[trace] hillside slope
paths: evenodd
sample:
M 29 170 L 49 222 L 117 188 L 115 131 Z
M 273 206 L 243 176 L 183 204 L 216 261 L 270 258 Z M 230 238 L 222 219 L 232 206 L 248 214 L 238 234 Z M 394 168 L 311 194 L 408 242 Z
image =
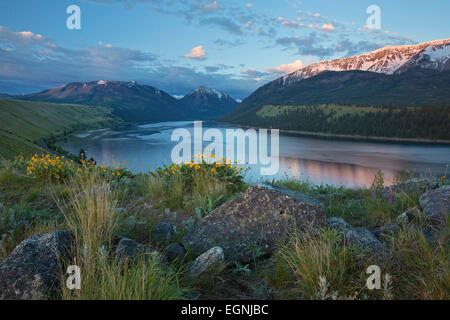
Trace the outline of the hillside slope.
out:
M 11 158 L 20 153 L 29 154 L 42 151 L 37 143 L 40 139 L 61 134 L 68 131 L 86 128 L 91 128 L 114 123 L 118 121 L 111 113 L 110 109 L 102 107 L 94 107 L 81 105 L 67 104 L 59 104 L 40 102 L 32 102 L 9 99 L 0 99 L 0 119 L 3 121 L 0 129 L 0 155 L 7 158 Z

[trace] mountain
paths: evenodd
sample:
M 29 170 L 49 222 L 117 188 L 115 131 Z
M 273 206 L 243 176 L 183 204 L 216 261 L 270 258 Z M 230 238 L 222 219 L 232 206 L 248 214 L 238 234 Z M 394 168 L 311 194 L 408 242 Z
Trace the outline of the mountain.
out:
M 207 88 L 202 86 L 202 87 L 192 91 L 179 100 L 180 109 L 184 118 L 189 119 L 203 120 L 214 119 L 233 110 L 238 104 L 231 96 L 220 92 L 214 89 Z
M 370 53 L 337 60 L 319 62 L 303 68 L 271 82 L 259 88 L 242 102 L 236 109 L 221 118 L 221 120 L 238 123 L 245 113 L 255 113 L 257 109 L 265 105 L 309 105 L 333 103 L 343 104 L 380 106 L 385 105 L 408 106 L 441 105 L 450 106 L 450 94 L 448 88 L 450 88 L 450 39 L 429 42 L 417 45 L 397 46 L 382 48 Z
M 151 86 L 138 84 L 134 81 L 128 82 L 99 80 L 91 82 L 74 82 L 56 88 L 48 89 L 38 93 L 14 96 L 15 99 L 58 103 L 65 103 L 111 107 L 115 115 L 128 122 L 153 122 L 175 120 L 202 120 L 213 119 L 233 110 L 238 103 L 228 95 L 213 89 L 201 87 L 178 99 L 157 88 Z
M 345 71 L 356 70 L 387 74 L 399 74 L 417 67 L 441 71 L 450 70 L 450 37 L 449 39 L 437 40 L 415 45 L 405 45 L 384 47 L 369 53 L 336 60 L 315 63 L 279 78 L 275 82 L 280 85 L 290 85 L 302 80 L 313 77 L 325 71 Z
M 115 115 L 120 117 L 126 121 L 132 122 L 161 121 L 179 119 L 177 100 L 170 95 L 159 89 L 146 85 L 139 85 L 134 81 L 128 82 L 99 80 L 101 81 L 97 81 L 84 83 L 78 82 L 70 83 L 57 88 L 48 89 L 39 93 L 17 96 L 22 100 L 28 100 L 59 103 L 65 103 L 89 105 L 104 106 L 111 107 Z

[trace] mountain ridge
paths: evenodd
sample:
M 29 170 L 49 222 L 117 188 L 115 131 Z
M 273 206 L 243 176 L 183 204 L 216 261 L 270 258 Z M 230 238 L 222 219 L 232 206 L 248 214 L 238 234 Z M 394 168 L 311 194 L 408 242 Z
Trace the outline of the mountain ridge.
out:
M 357 70 L 388 74 L 402 73 L 413 67 L 418 66 L 428 69 L 438 69 L 439 71 L 450 70 L 450 38 L 447 39 L 435 40 L 414 45 L 387 46 L 368 53 L 348 57 L 329 61 L 321 61 L 299 69 L 273 81 L 278 84 L 289 85 L 297 82 L 317 75 L 325 71 L 346 71 Z M 441 50 L 444 58 L 442 60 L 434 54 Z M 426 56 L 431 57 L 435 60 L 431 64 L 427 63 Z M 413 60 L 416 64 L 405 65 Z
M 19 100 L 59 103 L 69 103 L 111 107 L 114 114 L 128 122 L 156 122 L 160 121 L 193 119 L 200 120 L 206 120 L 231 111 L 238 103 L 228 95 L 217 90 L 204 87 L 196 88 L 181 99 L 177 99 L 162 90 L 152 86 L 139 84 L 135 81 L 127 81 L 100 80 L 86 82 L 73 82 L 54 88 L 47 89 L 37 93 L 13 96 L 9 96 Z M 195 95 L 195 99 L 191 99 Z

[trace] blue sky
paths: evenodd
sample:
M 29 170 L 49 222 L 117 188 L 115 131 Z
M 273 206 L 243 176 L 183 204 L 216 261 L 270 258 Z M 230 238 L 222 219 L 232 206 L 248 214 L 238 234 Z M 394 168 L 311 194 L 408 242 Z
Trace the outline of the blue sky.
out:
M 132 81 L 152 85 L 174 95 L 183 95 L 201 85 L 218 89 L 240 99 L 244 98 L 260 86 L 286 73 L 314 62 L 364 53 L 386 45 L 412 44 L 450 37 L 450 0 L 415 1 L 355 0 L 320 0 L 138 0 L 3 0 L 0 4 L 0 93 L 29 93 L 75 81 L 113 80 Z M 69 30 L 66 26 L 66 7 L 75 4 L 81 8 L 81 30 Z M 381 30 L 365 29 L 368 5 L 378 5 L 381 10 Z

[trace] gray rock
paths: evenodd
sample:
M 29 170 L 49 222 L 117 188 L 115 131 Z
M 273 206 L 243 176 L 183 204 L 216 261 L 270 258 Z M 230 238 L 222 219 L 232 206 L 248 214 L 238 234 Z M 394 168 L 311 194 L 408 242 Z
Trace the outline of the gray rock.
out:
M 266 184 L 261 184 L 260 186 L 267 189 L 272 190 L 281 194 L 288 196 L 297 200 L 300 202 L 320 207 L 321 209 L 324 205 L 319 200 L 301 192 L 288 189 L 284 187 L 274 185 Z
M 353 227 L 343 219 L 338 217 L 331 217 L 326 220 L 326 224 L 327 228 L 338 230 L 338 231 L 345 232 L 351 229 Z
M 203 274 L 206 271 L 212 267 L 220 265 L 224 260 L 224 250 L 220 247 L 213 247 L 199 256 L 188 266 L 187 270 L 187 274 L 192 277 L 197 278 Z
M 161 255 L 157 250 L 150 247 L 144 245 L 133 240 L 128 238 L 122 237 L 118 243 L 116 248 L 115 255 L 116 259 L 125 262 L 130 262 L 144 255 L 149 258 L 154 258 L 161 259 L 162 262 L 165 263 L 164 259 Z
M 223 248 L 226 261 L 239 261 L 247 263 L 260 256 L 268 255 L 274 251 L 280 242 L 284 240 L 287 234 L 297 229 L 301 232 L 316 233 L 325 226 L 325 215 L 320 207 L 302 202 L 290 196 L 259 186 L 251 186 L 246 192 L 234 199 L 225 203 L 212 211 L 198 222 L 186 235 L 182 240 L 184 247 L 193 251 L 194 254 L 199 254 L 215 246 Z
M 447 220 L 450 210 L 450 186 L 444 186 L 428 192 L 421 195 L 419 202 L 425 216 L 430 219 L 431 224 L 434 226 L 441 227 L 446 226 Z
M 407 212 L 403 212 L 403 213 L 398 216 L 397 215 L 396 221 L 398 224 L 403 225 L 408 225 L 410 220 L 408 216 Z
M 421 178 L 414 178 L 406 181 L 400 184 L 391 186 L 392 187 L 392 191 L 396 193 L 407 192 L 413 192 L 417 191 L 421 193 L 438 188 L 439 186 L 439 180 L 437 179 Z
M 384 259 L 387 255 L 387 249 L 385 245 L 379 240 L 376 237 L 372 232 L 365 228 L 359 227 L 353 227 L 344 220 L 340 218 L 335 217 L 327 219 L 327 227 L 342 232 L 343 239 L 342 239 L 345 244 L 349 246 L 357 246 L 367 251 L 367 256 L 374 259 Z
M 172 224 L 165 222 L 159 222 L 154 228 L 152 232 L 152 240 L 156 241 L 157 242 L 166 242 L 170 241 L 175 232 L 175 228 Z
M 60 266 L 62 262 L 70 260 L 70 249 L 73 245 L 74 241 L 73 233 L 69 231 L 57 231 L 49 233 L 36 235 L 22 241 L 0 264 L 0 300 L 11 299 L 22 299 L 26 300 L 35 299 L 58 298 L 60 290 L 60 277 L 64 273 Z
M 186 251 L 182 244 L 178 243 L 175 243 L 168 245 L 165 249 L 166 254 L 169 262 L 176 261 L 174 260 L 182 261 L 186 253 Z

